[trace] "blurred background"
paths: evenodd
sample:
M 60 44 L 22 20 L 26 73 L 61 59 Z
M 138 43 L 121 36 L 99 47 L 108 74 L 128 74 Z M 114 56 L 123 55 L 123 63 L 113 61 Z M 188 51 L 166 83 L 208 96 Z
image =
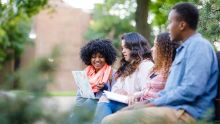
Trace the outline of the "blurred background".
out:
M 73 70 L 82 70 L 84 66 L 80 59 L 79 54 L 80 48 L 89 40 L 102 37 L 103 38 L 111 38 L 116 48 L 120 49 L 120 44 L 119 39 L 120 35 L 126 32 L 136 31 L 142 34 L 149 40 L 149 48 L 152 44 L 154 36 L 160 32 L 166 31 L 167 17 L 169 10 L 175 3 L 180 2 L 187 1 L 196 3 L 201 12 L 199 29 L 198 31 L 206 36 L 218 50 L 219 46 L 220 24 L 219 25 L 220 16 L 219 11 L 220 1 L 216 0 L 135 0 L 72 0 L 1 0 L 0 38 L 1 42 L 0 57 L 0 68 L 1 66 L 0 80 L 2 83 L 4 76 L 13 72 L 20 68 L 26 67 L 32 62 L 40 57 L 48 55 L 55 46 L 60 46 L 60 51 L 59 66 L 54 77 L 54 83 L 48 86 L 48 89 L 52 91 L 71 91 L 75 90 L 73 79 L 71 72 Z M 48 61 L 52 62 L 57 61 L 52 58 L 48 58 Z M 16 89 L 17 84 L 13 84 L 12 87 Z
M 198 28 L 198 32 L 202 33 L 213 45 L 216 49 L 216 52 L 220 50 L 220 0 L 0 0 L 0 86 L 0 97 L 2 92 L 7 94 L 13 92 L 16 96 L 22 92 L 22 96 L 30 96 L 27 93 L 23 94 L 23 91 L 31 92 L 38 100 L 39 92 L 46 93 L 39 96 L 74 96 L 76 88 L 74 84 L 74 80 L 71 71 L 76 70 L 82 70 L 85 66 L 80 59 L 79 53 L 81 47 L 91 39 L 100 38 L 108 38 L 112 40 L 115 47 L 120 51 L 120 43 L 119 38 L 121 34 L 128 32 L 135 31 L 141 33 L 149 41 L 147 46 L 152 47 L 153 38 L 157 34 L 166 31 L 167 21 L 167 17 L 170 9 L 175 3 L 188 1 L 195 3 L 200 10 L 200 20 Z M 10 95 L 6 95 L 12 100 L 15 98 Z M 12 112 L 18 110 L 14 108 Z M 6 110 L 10 116 L 9 110 Z M 117 63 L 113 66 L 117 67 Z M 72 98 L 68 101 L 73 101 Z

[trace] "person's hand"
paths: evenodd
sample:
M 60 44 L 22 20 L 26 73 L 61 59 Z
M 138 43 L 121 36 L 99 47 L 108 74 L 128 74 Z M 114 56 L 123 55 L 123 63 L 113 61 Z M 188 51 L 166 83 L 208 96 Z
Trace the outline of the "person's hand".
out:
M 104 95 L 102 95 L 99 100 L 99 102 L 109 102 L 108 98 Z
M 103 88 L 104 87 L 104 83 L 100 83 L 98 84 L 97 85 L 97 86 L 99 90 Z
M 114 92 L 122 95 L 128 95 L 128 92 L 122 89 L 118 89 Z
M 132 104 L 134 105 L 129 105 L 129 106 L 122 109 L 121 110 L 121 111 L 130 110 L 143 108 L 147 107 L 147 104 L 144 102 L 139 102 L 137 103 Z
M 130 95 L 132 96 L 128 96 L 128 105 L 130 106 L 136 103 L 137 101 L 138 103 L 139 96 L 135 95 Z
M 147 103 L 146 106 L 149 107 L 155 107 L 156 105 L 152 103 Z

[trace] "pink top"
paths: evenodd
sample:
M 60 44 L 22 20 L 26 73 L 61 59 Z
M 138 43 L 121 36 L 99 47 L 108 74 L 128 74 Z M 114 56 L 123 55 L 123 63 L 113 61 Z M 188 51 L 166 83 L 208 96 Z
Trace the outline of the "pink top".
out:
M 150 73 L 148 76 L 148 82 L 146 83 L 146 87 L 144 91 L 143 90 L 141 100 L 150 99 L 158 97 L 157 94 L 160 91 L 164 89 L 166 82 L 166 77 L 165 79 L 164 74 L 156 73 L 152 72 L 154 73 Z

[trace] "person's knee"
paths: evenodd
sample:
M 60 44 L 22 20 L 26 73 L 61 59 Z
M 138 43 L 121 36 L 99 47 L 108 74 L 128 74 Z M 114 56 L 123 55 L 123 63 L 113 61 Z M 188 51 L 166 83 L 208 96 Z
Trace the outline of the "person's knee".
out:
M 99 103 L 98 104 L 98 105 L 103 106 L 107 106 L 109 104 L 105 102 L 101 102 Z
M 113 120 L 114 120 L 112 116 L 113 115 L 108 115 L 110 116 L 106 116 L 101 122 L 101 124 L 113 124 Z
M 127 111 L 123 112 L 117 112 L 114 114 L 109 115 L 104 118 L 103 119 L 101 123 L 102 124 L 120 124 L 118 123 L 123 124 L 127 124 L 127 121 L 128 123 L 131 117 L 132 119 L 131 114 L 131 113 Z

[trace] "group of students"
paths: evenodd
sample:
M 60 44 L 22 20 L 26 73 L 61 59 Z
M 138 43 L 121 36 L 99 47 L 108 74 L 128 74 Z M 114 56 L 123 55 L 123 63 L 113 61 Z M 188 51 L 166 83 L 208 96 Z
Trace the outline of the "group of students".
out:
M 76 123 L 82 119 L 87 119 L 88 123 L 97 124 L 152 124 L 161 123 L 166 124 L 182 122 L 190 123 L 194 122 L 198 119 L 210 119 L 212 114 L 209 112 L 214 108 L 213 101 L 217 93 L 218 65 L 216 55 L 212 45 L 198 33 L 196 31 L 199 15 L 198 9 L 190 3 L 177 3 L 172 9 L 169 14 L 169 23 L 168 27 L 169 33 L 161 33 L 155 37 L 153 48 L 148 48 L 146 39 L 141 34 L 134 32 L 126 33 L 121 36 L 122 59 L 117 70 L 114 70 L 111 66 L 116 60 L 116 51 L 113 46 L 111 41 L 107 39 L 96 39 L 91 41 L 82 48 L 80 53 L 82 61 L 88 66 L 85 69 L 86 75 L 88 76 L 90 85 L 97 99 L 84 98 L 77 94 L 76 103 L 73 114 L 71 116 L 71 123 Z M 128 104 L 118 102 L 107 99 L 102 90 L 108 90 L 112 92 L 129 96 Z M 78 114 L 84 110 L 90 111 L 91 118 L 86 117 Z

